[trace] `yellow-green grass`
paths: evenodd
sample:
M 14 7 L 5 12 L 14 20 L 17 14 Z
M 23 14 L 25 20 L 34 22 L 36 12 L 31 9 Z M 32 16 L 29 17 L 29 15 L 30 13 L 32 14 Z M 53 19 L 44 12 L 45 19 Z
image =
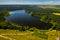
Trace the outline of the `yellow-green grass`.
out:
M 1 29 L 0 31 L 0 35 L 5 36 L 3 37 L 0 36 L 0 40 L 9 40 L 9 38 L 13 40 L 15 39 L 16 40 L 56 40 L 59 36 L 60 38 L 60 31 L 52 30 L 53 31 L 49 31 L 45 30 L 47 31 L 43 30 L 40 30 L 40 33 L 44 32 L 47 36 L 48 34 L 48 38 L 46 39 L 39 37 L 41 36 L 31 35 L 35 33 L 30 31 L 21 32 L 17 30 L 5 30 Z M 6 37 L 8 38 L 3 38 Z M 38 33 L 38 35 L 39 35 L 39 34 Z
M 45 9 L 46 8 L 58 9 L 60 9 L 60 7 L 52 6 L 40 6 L 40 7 Z
M 18 40 L 41 40 L 43 39 L 37 36 L 32 35 L 33 32 L 28 31 L 24 32 L 21 32 L 17 30 L 0 30 L 0 35 L 5 36 L 3 37 L 0 36 L 0 39 L 5 40 L 9 40 L 10 37 L 10 39 L 15 40 L 13 39 Z M 4 38 L 4 37 L 8 37 L 8 38 Z
M 52 14 L 60 16 L 60 13 L 52 13 Z
M 10 40 L 8 39 L 7 39 L 0 37 L 0 40 Z
M 4 35 L 6 36 L 16 40 L 42 40 L 42 38 L 30 35 Z
M 55 6 L 41 6 L 39 7 L 46 8 L 58 8 Z
M 55 30 L 51 30 L 53 31 L 49 31 L 45 33 L 48 35 L 48 39 L 46 40 L 57 40 L 57 38 L 60 38 L 60 31 Z

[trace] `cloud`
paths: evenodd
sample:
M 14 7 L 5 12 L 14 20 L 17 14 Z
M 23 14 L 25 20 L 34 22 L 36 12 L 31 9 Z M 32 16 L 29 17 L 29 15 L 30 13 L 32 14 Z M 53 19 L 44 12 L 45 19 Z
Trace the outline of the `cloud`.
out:
M 60 5 L 60 1 L 47 1 L 49 2 L 45 1 L 43 2 L 3 2 L 5 3 L 1 2 L 0 1 L 0 5 L 6 5 L 4 4 L 10 5 L 15 4 L 20 5 L 18 4 L 23 5 Z

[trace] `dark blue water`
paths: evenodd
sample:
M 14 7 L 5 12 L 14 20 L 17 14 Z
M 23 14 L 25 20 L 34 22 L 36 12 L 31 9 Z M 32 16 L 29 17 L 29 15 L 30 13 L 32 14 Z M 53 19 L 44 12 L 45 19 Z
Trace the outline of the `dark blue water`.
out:
M 17 11 L 13 11 L 9 12 L 10 16 L 6 17 L 8 22 L 10 22 L 15 23 L 20 25 L 32 27 L 36 27 L 40 29 L 47 29 L 51 27 L 52 25 L 48 23 L 41 22 L 40 19 L 30 15 L 31 14 L 24 11 L 26 10 L 15 10 Z
M 9 12 L 10 16 L 7 17 L 7 20 L 10 22 L 16 23 L 22 25 L 36 26 L 39 25 L 41 23 L 39 19 L 39 18 L 34 17 L 29 14 L 30 13 L 25 12 L 25 10 L 15 10 L 17 11 L 13 11 Z

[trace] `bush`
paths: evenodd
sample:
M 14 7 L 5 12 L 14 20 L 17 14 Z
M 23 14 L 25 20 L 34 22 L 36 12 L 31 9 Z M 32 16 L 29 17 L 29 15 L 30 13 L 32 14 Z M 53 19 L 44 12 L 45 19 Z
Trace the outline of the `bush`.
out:
M 20 26 L 19 29 L 19 31 L 25 31 L 29 29 L 29 27 L 27 26 Z

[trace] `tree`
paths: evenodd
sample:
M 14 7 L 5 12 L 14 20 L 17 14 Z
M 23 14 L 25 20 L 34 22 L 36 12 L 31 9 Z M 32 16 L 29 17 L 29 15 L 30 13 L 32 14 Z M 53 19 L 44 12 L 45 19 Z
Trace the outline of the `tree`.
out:
M 6 18 L 4 17 L 9 16 L 9 14 L 7 10 L 3 10 L 1 11 L 0 12 L 0 27 L 2 27 L 3 29 L 6 24 Z
M 56 16 L 56 15 L 54 15 L 51 13 L 58 12 L 59 14 L 60 12 L 56 11 L 55 9 L 49 9 L 49 8 L 46 8 L 44 9 L 44 8 L 36 8 L 36 9 L 35 8 L 30 8 L 30 9 L 28 8 L 28 9 L 25 9 L 31 13 L 31 15 L 35 16 L 40 18 L 40 21 L 46 22 L 45 23 L 51 23 L 53 26 L 51 26 L 51 28 L 49 30 L 52 30 L 55 26 L 58 31 L 60 27 L 60 16 Z M 32 13 L 31 13 L 32 10 Z M 28 9 L 29 9 L 29 10 Z

